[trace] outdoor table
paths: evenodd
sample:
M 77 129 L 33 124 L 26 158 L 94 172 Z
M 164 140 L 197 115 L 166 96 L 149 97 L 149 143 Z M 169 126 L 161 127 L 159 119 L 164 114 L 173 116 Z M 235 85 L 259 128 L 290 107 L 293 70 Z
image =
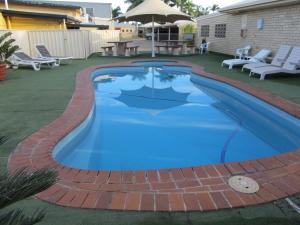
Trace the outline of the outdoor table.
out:
M 188 41 L 182 40 L 164 40 L 160 42 L 166 43 L 167 47 L 169 45 L 182 45 L 182 50 L 183 54 L 187 54 L 187 45 Z
M 113 44 L 114 44 L 116 48 L 118 56 L 119 55 L 125 55 L 126 50 L 127 46 L 127 44 L 133 42 L 131 41 L 111 41 L 106 43 Z

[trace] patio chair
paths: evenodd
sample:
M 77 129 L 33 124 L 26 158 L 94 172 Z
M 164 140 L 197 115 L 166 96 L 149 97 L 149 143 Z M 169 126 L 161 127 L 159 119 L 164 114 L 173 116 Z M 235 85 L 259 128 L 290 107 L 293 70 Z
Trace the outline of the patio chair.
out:
M 222 63 L 222 68 L 224 65 L 228 65 L 230 70 L 231 68 L 232 70 L 233 66 L 239 66 L 251 63 L 265 62 L 265 59 L 271 54 L 271 50 L 267 49 L 261 49 L 257 54 L 252 57 L 250 57 L 247 59 L 234 59 L 224 60 Z
M 12 64 L 14 69 L 18 69 L 19 65 L 28 65 L 32 66 L 35 71 L 39 71 L 41 67 L 41 65 L 46 64 L 51 68 L 53 68 L 56 64 L 56 60 L 54 59 L 47 59 L 37 58 L 33 58 L 27 55 L 26 53 L 22 52 L 18 52 L 14 53 L 10 60 L 11 64 Z
M 206 42 L 208 43 L 201 44 L 199 48 L 199 53 L 201 54 L 206 53 L 210 52 L 209 51 L 210 42 Z
M 242 72 L 246 69 L 251 71 L 253 69 L 266 66 L 270 66 L 269 65 L 281 67 L 287 58 L 290 52 L 291 48 L 291 46 L 287 45 L 281 45 L 279 49 L 273 59 L 271 63 L 272 64 L 269 64 L 262 62 L 247 64 L 243 66 L 242 71 Z
M 240 48 L 236 49 L 235 56 L 235 58 L 244 59 L 249 56 L 250 51 L 252 47 L 250 46 L 252 45 L 248 45 L 243 48 Z
M 60 65 L 62 61 L 68 61 L 70 64 L 72 61 L 73 57 L 67 56 L 69 57 L 56 56 L 52 56 L 48 50 L 45 45 L 36 45 L 36 48 L 40 58 L 48 60 L 55 60 L 56 62 L 55 66 L 59 66 Z
M 264 80 L 266 75 L 282 73 L 293 74 L 300 74 L 300 47 L 294 47 L 291 52 L 291 53 L 285 62 L 282 67 L 274 66 L 268 66 L 256 68 L 252 70 L 251 71 L 249 76 L 251 76 L 254 74 L 259 74 L 260 76 L 260 80 Z

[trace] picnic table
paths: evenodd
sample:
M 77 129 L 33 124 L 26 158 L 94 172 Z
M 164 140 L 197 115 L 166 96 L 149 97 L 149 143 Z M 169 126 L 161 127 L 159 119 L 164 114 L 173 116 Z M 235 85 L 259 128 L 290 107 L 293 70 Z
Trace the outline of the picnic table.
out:
M 133 42 L 131 41 L 111 41 L 106 43 L 113 44 L 115 45 L 117 51 L 117 55 L 125 55 L 127 46 L 127 44 Z
M 178 46 L 182 46 L 182 52 L 183 54 L 187 54 L 187 43 L 190 41 L 182 40 L 164 40 L 160 42 L 165 43 L 166 43 L 166 47 Z

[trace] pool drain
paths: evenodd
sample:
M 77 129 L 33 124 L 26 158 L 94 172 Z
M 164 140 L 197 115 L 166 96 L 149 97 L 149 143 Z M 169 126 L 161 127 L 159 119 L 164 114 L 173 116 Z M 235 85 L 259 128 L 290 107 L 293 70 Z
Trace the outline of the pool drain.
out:
M 251 178 L 243 176 L 232 176 L 228 181 L 229 186 L 235 190 L 236 191 L 243 193 L 245 193 L 249 194 L 258 192 L 259 188 L 259 186 L 257 182 Z

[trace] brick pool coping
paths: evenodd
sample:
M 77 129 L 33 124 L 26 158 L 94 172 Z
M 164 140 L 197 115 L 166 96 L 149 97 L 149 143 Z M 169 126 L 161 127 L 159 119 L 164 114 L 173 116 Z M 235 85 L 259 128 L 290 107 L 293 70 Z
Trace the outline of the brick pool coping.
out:
M 89 114 L 94 104 L 94 93 L 90 74 L 96 69 L 115 66 L 132 66 L 132 61 L 122 63 L 116 63 L 107 65 L 91 67 L 79 72 L 76 78 L 76 87 L 72 98 L 63 114 L 57 119 L 30 136 L 20 143 L 15 150 L 9 157 L 8 168 L 11 173 L 19 169 L 26 167 L 31 170 L 47 167 L 57 170 L 59 175 L 59 181 L 47 190 L 36 195 L 37 198 L 51 203 L 63 206 L 80 208 L 101 209 L 143 211 L 206 211 L 247 206 L 270 202 L 300 192 L 300 149 L 272 157 L 231 163 L 171 169 L 128 171 L 99 171 L 72 169 L 59 164 L 51 156 L 54 146 L 64 137 L 84 121 Z M 229 84 L 261 99 L 283 110 L 300 119 L 300 106 L 270 93 L 250 86 L 242 82 L 205 72 L 201 67 L 186 62 L 175 60 L 179 65 L 192 67 L 194 73 L 206 77 Z M 243 175 L 251 177 L 259 183 L 260 191 L 254 194 L 244 194 L 236 192 L 228 186 L 227 179 L 234 175 Z

